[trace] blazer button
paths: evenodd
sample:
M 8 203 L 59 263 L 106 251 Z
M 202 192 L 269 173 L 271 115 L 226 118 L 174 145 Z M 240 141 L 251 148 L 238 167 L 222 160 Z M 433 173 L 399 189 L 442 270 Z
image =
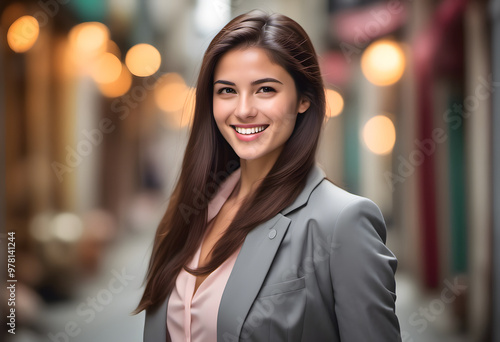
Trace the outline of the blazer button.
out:
M 278 232 L 274 229 L 271 229 L 268 235 L 270 239 L 274 239 L 276 237 L 277 233 Z

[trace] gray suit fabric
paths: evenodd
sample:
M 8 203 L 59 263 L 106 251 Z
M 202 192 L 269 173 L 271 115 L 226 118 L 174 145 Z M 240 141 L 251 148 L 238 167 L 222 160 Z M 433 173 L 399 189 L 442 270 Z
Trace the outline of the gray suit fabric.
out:
M 379 207 L 371 200 L 348 192 L 338 187 L 327 179 L 320 165 L 316 163 L 308 175 L 305 187 L 294 202 L 271 219 L 259 225 L 247 235 L 224 290 L 218 312 L 217 325 L 217 341 L 301 341 L 384 342 L 401 341 L 400 328 L 395 311 L 395 275 L 398 260 L 386 246 L 386 225 Z M 144 329 L 144 342 L 170 341 L 166 326 L 168 297 L 156 310 L 147 310 Z

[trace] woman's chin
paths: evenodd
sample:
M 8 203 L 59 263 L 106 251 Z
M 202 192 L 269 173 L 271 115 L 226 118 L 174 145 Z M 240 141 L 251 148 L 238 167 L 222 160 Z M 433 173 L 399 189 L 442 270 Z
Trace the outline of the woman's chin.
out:
M 240 153 L 236 152 L 236 153 L 240 159 L 241 160 L 245 160 L 247 161 L 254 160 L 258 159 L 258 156 L 254 155 L 256 154 L 246 153 Z

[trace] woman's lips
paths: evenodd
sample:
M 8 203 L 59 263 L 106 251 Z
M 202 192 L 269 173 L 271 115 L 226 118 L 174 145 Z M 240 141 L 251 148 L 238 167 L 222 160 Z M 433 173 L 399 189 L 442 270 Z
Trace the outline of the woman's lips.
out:
M 251 141 L 256 139 L 266 130 L 269 125 L 251 125 L 251 127 L 249 127 L 250 125 L 241 126 L 231 125 L 232 129 L 233 128 L 238 139 L 244 141 Z
M 259 125 L 245 126 L 236 125 L 232 126 L 238 133 L 246 135 L 257 133 L 258 133 L 266 129 L 269 125 Z

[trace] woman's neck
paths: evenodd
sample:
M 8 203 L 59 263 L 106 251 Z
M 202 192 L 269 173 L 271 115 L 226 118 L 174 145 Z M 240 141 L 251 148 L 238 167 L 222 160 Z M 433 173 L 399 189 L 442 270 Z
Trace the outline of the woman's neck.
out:
M 240 179 L 238 183 L 234 192 L 234 195 L 237 201 L 241 200 L 254 192 L 257 188 L 261 182 L 269 172 L 273 166 L 277 159 L 277 155 L 267 155 L 266 158 L 262 158 L 251 160 L 240 159 L 240 164 L 241 172 Z

